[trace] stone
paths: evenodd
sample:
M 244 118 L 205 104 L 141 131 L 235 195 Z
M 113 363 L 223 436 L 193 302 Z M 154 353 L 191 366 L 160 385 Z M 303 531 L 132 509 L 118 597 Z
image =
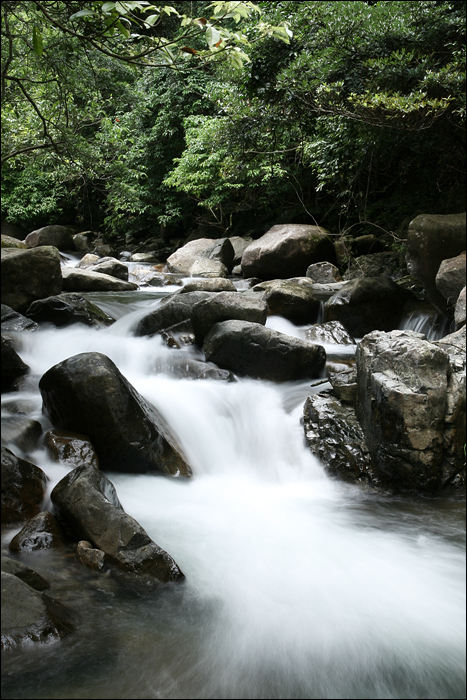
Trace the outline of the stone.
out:
M 91 231 L 87 232 L 83 232 L 76 234 L 72 236 L 74 248 L 77 251 L 88 251 L 92 250 L 92 244 L 91 240 L 93 235 Z
M 33 301 L 58 294 L 62 291 L 62 277 L 60 261 L 60 253 L 56 247 L 48 246 L 42 246 L 28 250 L 24 250 L 8 248 L 1 251 L 2 280 L 1 285 L 2 303 L 23 314 Z
M 466 288 L 465 285 L 459 295 L 458 299 L 456 303 L 454 315 L 455 329 L 456 331 L 465 326 L 466 322 Z
M 91 352 L 73 356 L 54 366 L 42 376 L 39 385 L 43 401 L 43 411 L 56 428 L 83 434 L 89 437 L 97 453 L 102 470 L 136 473 L 158 472 L 174 476 L 191 476 L 192 472 L 179 446 L 159 412 L 142 397 L 121 373 L 113 362 L 101 353 Z
M 428 298 L 435 307 L 441 312 L 445 312 L 447 307 L 446 299 L 436 286 L 436 277 L 442 260 L 460 255 L 466 248 L 466 212 L 460 214 L 440 215 L 422 214 L 414 218 L 409 225 L 407 237 L 407 249 L 406 260 L 409 273 L 421 282 L 426 290 Z
M 131 282 L 126 282 L 102 273 L 94 272 L 90 270 L 67 267 L 62 269 L 63 279 L 63 290 L 68 292 L 113 291 L 132 291 L 138 289 L 138 284 Z
M 26 248 L 34 248 L 40 246 L 53 246 L 62 251 L 71 251 L 75 249 L 73 240 L 74 230 L 70 227 L 58 225 L 49 225 L 36 230 L 28 234 L 25 239 Z
M 201 257 L 196 260 L 190 268 L 189 273 L 190 277 L 213 278 L 227 278 L 229 273 L 228 269 L 221 261 Z
M 385 276 L 371 278 L 357 279 L 348 282 L 325 303 L 324 307 L 325 321 L 340 321 L 350 334 L 355 337 L 362 337 L 374 330 L 390 331 L 398 327 L 404 314 L 406 304 L 415 301 L 415 296 L 409 291 L 399 286 L 392 280 Z
M 10 307 L 2 303 L 1 308 L 1 327 L 2 333 L 17 332 L 25 330 L 32 331 L 37 330 L 38 324 L 25 316 L 15 311 Z
M 252 243 L 253 239 L 248 237 L 233 236 L 228 238 L 234 250 L 234 254 L 232 262 L 232 273 L 234 267 L 241 264 L 241 259 L 246 248 Z
M 37 466 L 16 456 L 11 450 L 2 445 L 1 450 L 1 519 L 2 525 L 14 524 L 28 519 L 40 512 L 45 493 L 47 478 L 44 472 Z
M 196 269 L 192 273 L 191 268 L 200 259 L 216 261 L 227 268 L 227 273 L 219 276 L 227 276 L 229 270 L 232 266 L 234 255 L 234 250 L 230 241 L 226 238 L 215 241 L 211 239 L 202 238 L 188 242 L 167 258 L 166 264 L 169 272 L 179 273 L 194 276 Z M 221 270 L 222 268 L 218 265 L 216 269 Z
M 165 273 L 152 269 L 141 268 L 143 269 L 134 269 L 129 274 L 130 278 L 141 286 L 161 287 L 166 286 L 180 286 L 183 284 L 181 280 L 174 275 Z
M 39 421 L 33 420 L 21 415 L 9 415 L 2 418 L 2 444 L 13 445 L 25 453 L 31 452 L 37 445 L 42 434 L 42 427 Z
M 331 263 L 325 261 L 323 262 L 315 263 L 309 266 L 306 271 L 306 276 L 311 279 L 315 283 L 320 283 L 324 284 L 338 282 L 343 280 L 337 267 Z
M 355 366 L 336 372 L 329 372 L 328 379 L 333 389 L 335 396 L 343 403 L 354 406 L 357 398 L 357 371 Z
M 160 582 L 181 581 L 185 577 L 170 555 L 150 539 L 146 532 L 137 521 L 123 510 L 112 482 L 99 470 L 84 466 L 75 469 L 67 474 L 53 489 L 51 496 L 58 518 L 75 532 L 79 539 L 90 542 L 94 548 L 101 550 L 105 553 L 105 562 L 131 574 L 143 575 Z
M 195 342 L 201 345 L 206 335 L 215 323 L 234 319 L 254 322 L 265 325 L 267 317 L 267 303 L 260 298 L 246 295 L 236 292 L 219 292 L 204 300 L 197 302 L 193 307 L 190 319 L 195 335 Z
M 214 293 L 201 291 L 196 291 L 185 293 L 176 293 L 164 299 L 156 309 L 142 318 L 137 325 L 134 331 L 136 336 L 154 335 L 154 334 L 168 329 L 177 324 L 190 320 L 192 310 L 195 304 L 210 297 Z M 188 330 L 191 328 L 191 322 Z
M 220 292 L 233 292 L 237 291 L 235 286 L 231 280 L 223 278 L 204 278 L 206 279 L 192 280 L 185 283 L 180 291 L 182 293 L 187 293 L 195 291 Z
M 266 302 L 269 315 L 278 315 L 286 318 L 296 325 L 304 325 L 308 323 L 312 323 L 317 320 L 320 308 L 320 302 L 313 293 L 311 280 L 309 285 L 303 284 L 300 280 L 294 279 L 285 280 L 279 279 L 264 282 L 256 285 L 251 290 L 256 293 Z
M 241 264 L 244 277 L 258 277 L 262 279 L 282 279 L 299 276 L 305 276 L 306 271 L 311 264 L 324 261 L 335 263 L 335 251 L 328 231 L 320 227 L 316 226 L 297 224 L 280 224 L 273 227 L 258 239 L 252 242 L 245 250 L 242 257 Z
M 105 553 L 99 549 L 93 548 L 91 543 L 85 540 L 81 540 L 77 545 L 76 556 L 79 561 L 92 570 L 99 571 L 103 569 L 105 560 Z
M 326 354 L 322 346 L 311 344 L 265 327 L 260 324 L 242 320 L 230 320 L 215 324 L 204 339 L 203 349 L 207 361 L 212 361 L 220 367 L 233 372 L 238 375 L 280 382 L 311 378 L 320 376 L 326 362 Z
M 55 461 L 72 468 L 84 465 L 91 466 L 99 469 L 99 460 L 92 444 L 86 436 L 81 434 L 62 430 L 54 429 L 46 432 L 44 438 L 44 442 L 49 456 Z
M 406 266 L 405 262 L 397 252 L 380 252 L 366 255 L 361 255 L 352 259 L 348 268 L 344 275 L 344 280 L 358 279 L 364 277 L 375 277 L 383 275 L 395 280 L 407 274 Z
M 27 248 L 26 243 L 17 239 L 13 237 L 4 235 L 2 233 L 1 238 L 1 248 L 12 248 L 25 249 Z
M 16 351 L 14 347 L 13 341 L 9 338 L 2 335 L 1 338 L 1 394 L 13 390 L 15 381 L 29 372 L 29 366 L 24 363 Z
M 355 339 L 350 335 L 340 321 L 330 321 L 322 324 L 316 324 L 305 331 L 305 339 L 310 342 L 315 343 L 322 344 L 355 345 Z
M 437 289 L 444 297 L 450 307 L 454 307 L 456 303 L 460 293 L 465 286 L 466 278 L 466 251 L 455 257 L 443 260 L 440 265 L 435 280 Z
M 209 379 L 219 381 L 235 381 L 235 377 L 229 371 L 221 369 L 213 363 L 190 359 L 185 352 L 178 352 L 176 350 L 167 356 L 158 359 L 154 367 L 155 371 L 179 378 L 196 380 Z
M 18 554 L 29 553 L 33 551 L 62 547 L 66 544 L 67 538 L 61 526 L 54 515 L 47 511 L 43 511 L 32 517 L 15 536 L 11 540 L 9 546 L 10 551 Z
M 128 281 L 129 273 L 127 265 L 126 265 L 114 258 L 103 258 L 90 269 L 94 272 L 105 274 L 124 281 Z
M 37 591 L 43 591 L 50 587 L 50 583 L 39 574 L 28 566 L 10 557 L 2 555 L 1 560 L 1 571 L 17 576 L 17 577 Z
M 58 327 L 62 327 L 80 323 L 89 326 L 95 327 L 108 326 L 115 322 L 115 319 L 78 293 L 62 293 L 62 294 L 33 302 L 27 310 L 26 315 L 35 322 L 39 324 L 44 323 L 50 323 Z
M 98 264 L 101 259 L 98 255 L 91 253 L 86 253 L 77 264 L 75 268 L 84 269 L 91 268 L 95 265 Z
M 136 253 L 132 254 L 129 260 L 130 262 L 147 263 L 156 263 L 160 262 L 159 257 L 157 254 L 149 252 L 144 253 Z

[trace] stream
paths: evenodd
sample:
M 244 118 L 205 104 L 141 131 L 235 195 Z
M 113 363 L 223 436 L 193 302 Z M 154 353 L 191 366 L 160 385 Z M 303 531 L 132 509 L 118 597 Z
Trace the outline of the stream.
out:
M 133 337 L 132 328 L 172 287 L 117 294 L 85 294 L 118 321 L 112 326 L 97 330 L 79 325 L 61 329 L 46 328 L 17 335 L 19 354 L 32 370 L 21 392 L 2 395 L 2 416 L 13 399 L 28 407 L 28 417 L 41 421 L 44 431 L 51 427 L 42 413 L 38 381 L 44 372 L 63 359 L 82 352 L 98 351 L 110 357 L 136 389 L 162 413 L 182 446 L 195 475 L 190 482 L 160 476 L 108 473 L 123 506 L 175 560 L 186 576 L 185 583 L 144 591 L 125 588 L 110 576 L 91 572 L 71 558 L 66 572 L 59 552 L 51 550 L 22 555 L 21 560 L 54 582 L 53 595 L 79 612 L 77 630 L 60 642 L 4 652 L 3 658 L 2 698 L 465 698 L 465 502 L 458 496 L 431 498 L 394 496 L 330 479 L 306 445 L 300 420 L 306 396 L 326 385 L 301 382 L 281 384 L 249 379 L 235 381 L 193 380 L 180 376 L 180 353 L 201 358 L 192 347 L 178 351 L 167 348 L 159 337 Z M 51 461 L 41 446 L 28 457 L 50 477 L 49 491 L 69 470 Z M 268 326 L 287 332 L 294 328 L 282 319 L 270 317 Z M 348 348 L 326 348 L 331 358 L 350 352 Z M 8 530 L 2 537 L 3 552 L 17 530 Z M 48 496 L 43 509 L 52 507 Z

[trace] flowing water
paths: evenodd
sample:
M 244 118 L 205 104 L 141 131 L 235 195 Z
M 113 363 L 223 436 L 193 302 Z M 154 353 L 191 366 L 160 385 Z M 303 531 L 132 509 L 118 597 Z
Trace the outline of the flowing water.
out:
M 21 560 L 55 581 L 57 597 L 80 612 L 76 632 L 58 643 L 4 653 L 2 696 L 10 698 L 465 698 L 465 535 L 463 502 L 456 498 L 427 499 L 391 496 L 329 479 L 305 445 L 300 418 L 305 397 L 313 390 L 308 381 L 281 385 L 246 379 L 235 382 L 179 379 L 180 357 L 193 351 L 171 351 L 157 338 L 133 338 L 131 329 L 164 293 L 151 291 L 117 295 L 87 295 L 119 320 L 111 327 L 99 330 L 75 326 L 18 335 L 21 356 L 33 371 L 21 394 L 2 395 L 4 406 L 14 397 L 29 403 L 30 416 L 50 427 L 42 415 L 38 379 L 52 365 L 78 352 L 99 351 L 109 356 L 139 392 L 161 411 L 186 452 L 195 474 L 189 483 L 151 475 L 109 474 L 125 510 L 138 520 L 153 539 L 173 556 L 186 576 L 185 583 L 143 592 L 124 588 L 111 577 L 90 572 L 71 559 L 65 574 L 63 559 L 55 550 L 24 555 Z M 68 470 L 49 461 L 40 447 L 29 457 L 50 475 L 50 489 Z M 269 325 L 287 330 L 281 321 L 271 318 Z M 2 538 L 4 548 L 14 533 L 10 531 Z

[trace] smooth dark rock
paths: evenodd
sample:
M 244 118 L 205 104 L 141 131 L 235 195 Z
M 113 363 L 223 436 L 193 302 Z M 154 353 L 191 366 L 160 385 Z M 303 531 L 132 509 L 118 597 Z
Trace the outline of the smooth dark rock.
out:
M 182 322 L 190 319 L 194 305 L 198 302 L 209 298 L 214 293 L 201 291 L 196 291 L 182 294 L 177 293 L 166 299 L 152 312 L 141 319 L 135 329 L 135 335 L 139 336 L 152 335 Z
M 42 377 L 39 384 L 43 401 L 43 409 L 55 427 L 88 435 L 95 448 L 102 470 L 136 473 L 154 471 L 175 476 L 191 476 L 191 470 L 162 417 L 133 387 L 108 357 L 99 353 L 84 353 L 69 358 L 48 370 Z
M 319 283 L 324 284 L 338 282 L 342 280 L 341 274 L 336 266 L 328 262 L 324 261 L 324 262 L 315 263 L 309 266 L 306 271 L 306 276 L 311 279 L 315 283 Z
M 60 253 L 56 247 L 47 246 L 25 250 L 13 249 L 1 249 L 1 263 L 2 273 L 1 289 L 2 303 L 23 314 L 33 301 L 58 294 L 62 291 L 62 275 L 60 261 Z
M 129 273 L 127 266 L 116 259 L 108 257 L 99 260 L 91 269 L 92 271 L 108 275 L 124 281 L 128 281 Z
M 29 520 L 17 534 L 11 540 L 9 546 L 10 551 L 16 553 L 29 553 L 33 551 L 61 547 L 66 544 L 67 538 L 61 526 L 54 515 L 47 511 L 42 511 Z
M 289 320 L 297 325 L 302 325 L 315 322 L 317 320 L 320 307 L 320 302 L 313 293 L 311 279 L 309 285 L 305 284 L 301 281 L 292 279 L 288 280 L 274 280 L 268 281 L 255 285 L 252 291 L 256 293 L 266 302 L 269 315 L 279 315 Z
M 280 382 L 320 376 L 326 362 L 326 354 L 322 346 L 311 344 L 265 327 L 260 324 L 238 320 L 231 320 L 215 324 L 206 336 L 203 347 L 207 361 L 213 361 L 220 367 L 231 371 L 241 376 L 246 376 Z
M 108 275 L 86 269 L 80 269 L 67 267 L 62 269 L 63 279 L 63 290 L 70 292 L 115 291 L 132 291 L 137 289 L 138 285 L 132 282 L 127 282 Z
M 29 372 L 29 366 L 24 363 L 15 349 L 11 339 L 2 335 L 1 338 L 1 394 L 12 390 L 15 380 L 23 376 Z
M 2 443 L 9 445 L 13 445 L 19 448 L 23 453 L 27 453 L 33 450 L 37 445 L 42 434 L 42 427 L 39 421 L 33 420 L 24 416 L 12 414 L 8 416 L 2 417 Z
M 27 461 L 17 457 L 14 453 L 2 445 L 1 450 L 1 519 L 2 525 L 14 524 L 32 517 L 40 512 L 45 493 L 47 478 L 44 472 L 37 466 Z
M 118 499 L 114 486 L 101 471 L 91 467 L 78 467 L 65 476 L 53 489 L 51 497 L 59 518 L 63 522 L 75 532 L 79 539 L 89 541 L 95 548 L 104 551 L 106 562 L 114 565 L 126 572 L 138 575 L 145 575 L 161 582 L 179 581 L 184 579 L 184 575 L 170 555 L 152 541 L 146 532 L 133 517 L 125 513 Z
M 57 296 L 52 296 L 32 303 L 26 312 L 27 316 L 34 321 L 38 323 L 51 323 L 58 327 L 68 326 L 77 323 L 81 323 L 88 326 L 99 327 L 102 325 L 110 325 L 116 321 L 97 306 L 77 293 L 64 293 Z
M 2 303 L 1 308 L 1 327 L 2 333 L 17 332 L 25 330 L 32 331 L 37 330 L 38 324 L 25 316 L 15 311 L 10 307 Z
M 1 571 L 17 576 L 17 577 L 37 591 L 43 591 L 50 587 L 50 583 L 35 571 L 24 564 L 10 557 L 1 555 Z
M 85 435 L 61 430 L 55 429 L 47 431 L 44 437 L 44 442 L 50 457 L 55 461 L 59 462 L 72 468 L 85 465 L 99 468 L 99 461 L 93 445 Z
M 195 341 L 201 345 L 206 335 L 215 323 L 234 319 L 248 321 L 265 325 L 267 317 L 267 303 L 260 298 L 246 295 L 236 292 L 220 292 L 204 300 L 197 302 L 193 307 L 191 315 L 191 321 L 195 335 Z

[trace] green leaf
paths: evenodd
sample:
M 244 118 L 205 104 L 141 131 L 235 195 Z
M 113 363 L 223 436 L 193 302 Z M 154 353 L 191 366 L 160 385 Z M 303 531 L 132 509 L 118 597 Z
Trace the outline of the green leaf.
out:
M 208 44 L 209 48 L 211 48 L 217 44 L 221 39 L 221 35 L 219 31 L 214 27 L 210 25 L 206 31 L 206 40 Z
M 104 2 L 103 6 L 102 7 L 102 12 L 106 13 L 115 10 L 115 2 Z
M 73 14 L 69 19 L 72 20 L 85 16 L 93 16 L 94 14 L 93 10 L 87 9 L 83 9 Z
M 33 46 L 35 54 L 40 57 L 43 52 L 43 42 L 41 33 L 37 26 L 34 26 L 33 31 Z

